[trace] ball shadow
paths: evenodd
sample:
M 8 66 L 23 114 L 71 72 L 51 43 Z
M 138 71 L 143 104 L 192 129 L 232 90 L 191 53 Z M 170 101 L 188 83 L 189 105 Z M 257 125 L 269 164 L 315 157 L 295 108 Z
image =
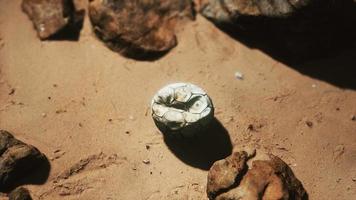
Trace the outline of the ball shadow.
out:
M 166 136 L 168 134 L 164 134 L 164 141 L 167 146 L 172 153 L 178 158 L 185 163 L 190 166 L 204 170 L 209 170 L 213 163 L 218 160 L 222 159 L 228 156 L 232 153 L 232 144 L 228 132 L 216 118 L 214 118 L 205 131 L 203 131 L 193 138 L 174 138 Z

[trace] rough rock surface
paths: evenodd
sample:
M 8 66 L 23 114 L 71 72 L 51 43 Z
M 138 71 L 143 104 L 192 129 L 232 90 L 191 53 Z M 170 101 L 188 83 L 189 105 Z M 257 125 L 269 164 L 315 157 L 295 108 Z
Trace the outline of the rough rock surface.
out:
M 242 15 L 249 16 L 257 16 L 280 17 L 284 17 L 292 14 L 301 8 L 309 4 L 312 0 L 261 0 L 257 1 L 245 0 L 238 0 L 234 1 L 230 0 L 223 0 L 219 1 L 213 0 L 201 0 L 199 3 L 200 11 L 203 15 L 217 22 L 229 22 L 234 20 L 238 17 Z
M 26 144 L 18 140 L 12 136 L 9 132 L 0 129 L 0 187 L 1 189 L 10 187 L 14 185 L 16 181 L 24 177 L 25 175 L 38 166 L 44 161 L 46 160 L 46 157 L 38 150 L 34 147 Z
M 77 10 L 73 1 L 74 0 L 23 0 L 22 5 L 23 10 L 29 17 L 32 21 L 40 39 L 46 39 L 52 36 L 61 32 L 61 31 L 65 32 L 66 30 L 68 35 L 79 34 L 83 22 L 85 10 L 81 9 Z
M 180 18 L 187 17 L 193 18 L 193 10 L 191 0 L 148 0 L 144 1 L 132 0 L 124 0 L 120 1 L 108 0 L 91 0 L 89 7 L 89 15 L 95 32 L 99 38 L 105 42 L 108 47 L 129 57 L 138 58 L 144 58 L 163 54 L 177 45 L 177 41 L 174 30 L 176 25 Z
M 307 194 L 299 180 L 294 175 L 291 169 L 279 158 L 270 154 L 257 154 L 255 158 L 251 158 L 256 155 L 243 150 L 235 152 L 230 156 L 223 160 L 215 162 L 211 168 L 208 175 L 207 192 L 209 199 L 224 200 L 259 200 L 263 199 L 274 200 L 287 199 L 303 200 L 307 198 Z
M 356 22 L 356 3 L 352 0 L 342 0 L 338 1 L 328 0 L 262 0 L 258 1 L 242 0 L 223 0 L 219 1 L 211 0 L 201 0 L 198 4 L 200 13 L 212 21 L 232 36 L 240 40 L 245 42 L 248 46 L 260 48 L 278 59 L 283 58 L 291 59 L 293 62 L 318 57 L 324 57 L 333 54 L 339 50 L 352 45 L 355 40 L 356 28 L 354 25 Z
M 9 195 L 9 200 L 32 200 L 32 198 L 29 192 L 26 188 L 20 187 L 12 191 Z

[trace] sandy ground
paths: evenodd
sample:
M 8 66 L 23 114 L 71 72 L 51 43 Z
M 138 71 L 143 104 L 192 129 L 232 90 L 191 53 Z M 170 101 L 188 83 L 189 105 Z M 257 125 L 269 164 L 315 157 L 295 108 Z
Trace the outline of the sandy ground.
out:
M 216 117 L 228 133 L 233 145 L 249 145 L 272 152 L 282 158 L 289 164 L 308 192 L 310 199 L 324 199 L 347 200 L 356 199 L 356 121 L 350 120 L 356 113 L 356 88 L 340 88 L 328 82 L 312 78 L 273 59 L 259 50 L 249 48 L 226 35 L 201 16 L 178 31 L 179 45 L 164 57 L 154 62 L 146 62 L 127 59 L 111 51 L 93 36 L 88 19 L 86 19 L 79 42 L 63 41 L 50 41 L 42 42 L 38 39 L 30 21 L 20 10 L 20 0 L 0 0 L 0 128 L 11 131 L 16 137 L 39 148 L 51 161 L 51 170 L 47 181 L 43 184 L 27 186 L 35 199 L 147 199 L 206 199 L 205 189 L 207 170 L 176 156 L 167 146 L 154 124 L 148 111 L 151 98 L 157 90 L 168 83 L 180 81 L 192 82 L 204 88 L 212 98 L 216 109 Z M 236 70 L 244 74 L 244 80 L 239 80 L 234 77 Z M 65 174 L 66 170 L 79 165 L 76 173 Z M 328 60 L 336 67 L 341 67 L 337 61 Z M 221 151 L 214 145 L 210 145 L 211 150 Z M 142 160 L 150 160 L 146 165 Z M 248 128 L 251 123 L 253 131 Z

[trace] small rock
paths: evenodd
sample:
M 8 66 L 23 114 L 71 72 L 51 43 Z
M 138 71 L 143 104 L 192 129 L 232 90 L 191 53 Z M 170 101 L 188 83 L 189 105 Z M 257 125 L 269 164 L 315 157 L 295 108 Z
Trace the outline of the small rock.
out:
M 8 94 L 9 95 L 13 95 L 15 92 L 16 91 L 15 88 L 12 88 Z
M 47 39 L 64 30 L 68 33 L 72 33 L 72 35 L 79 35 L 80 30 L 83 22 L 85 11 L 84 9 L 79 9 L 77 10 L 72 0 L 57 0 L 53 1 L 43 0 L 22 0 L 22 9 L 28 16 L 33 23 L 36 30 L 40 39 Z
M 264 199 L 274 200 L 283 199 L 288 199 L 301 200 L 306 198 L 307 194 L 299 180 L 294 175 L 292 171 L 284 161 L 274 155 L 257 152 L 253 154 L 243 150 L 235 150 L 233 154 L 225 159 L 215 162 L 209 171 L 208 176 L 207 193 L 210 200 L 234 200 L 247 199 L 251 200 Z
M 237 71 L 236 73 L 235 71 L 235 78 L 241 80 L 245 79 L 244 78 L 243 74 Z
M 311 128 L 312 126 L 313 128 L 313 122 L 309 121 L 306 121 L 306 125 Z
M 312 84 L 312 88 L 316 88 L 316 84 Z
M 41 115 L 44 119 L 47 115 L 46 113 L 42 113 Z
M 6 188 L 12 186 L 15 182 L 24 177 L 28 173 L 35 169 L 48 159 L 39 150 L 32 146 L 24 143 L 16 139 L 13 135 L 6 131 L 0 129 L 0 188 Z
M 144 164 L 150 164 L 150 160 L 146 159 L 142 161 Z
M 356 121 L 356 115 L 352 115 L 351 118 L 352 121 Z
M 12 191 L 9 195 L 9 200 L 32 200 L 31 196 L 29 192 L 26 188 L 20 187 Z
M 148 151 L 150 149 L 150 145 L 147 145 L 145 146 Z

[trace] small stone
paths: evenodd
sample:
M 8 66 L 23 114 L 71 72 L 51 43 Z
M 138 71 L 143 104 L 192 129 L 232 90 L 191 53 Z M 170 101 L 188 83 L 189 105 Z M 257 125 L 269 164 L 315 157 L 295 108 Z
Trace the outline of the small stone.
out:
M 351 118 L 352 121 L 356 121 L 356 115 L 352 115 Z
M 312 84 L 312 88 L 316 88 L 316 84 Z
M 41 115 L 44 119 L 47 115 L 46 113 L 42 113 Z
M 142 161 L 144 164 L 150 164 L 150 160 L 146 159 Z
M 9 200 L 32 200 L 31 196 L 29 192 L 26 188 L 20 187 L 12 191 L 9 195 Z
M 236 73 L 235 71 L 235 78 L 241 80 L 245 79 L 244 78 L 244 75 L 241 73 L 237 71 Z
M 313 128 L 313 122 L 309 121 L 306 121 L 306 125 L 311 128 L 312 126 Z
M 257 152 L 251 154 L 244 150 L 238 150 L 236 149 L 232 155 L 222 160 L 216 161 L 210 169 L 208 174 L 207 193 L 210 200 L 220 200 L 227 199 L 231 200 L 250 199 L 272 199 L 290 199 L 301 200 L 306 198 L 307 194 L 299 180 L 294 175 L 292 171 L 284 161 L 274 155 Z
M 150 145 L 147 145 L 145 146 L 148 151 L 150 149 Z
M 15 88 L 12 88 L 8 94 L 9 95 L 13 95 L 15 92 L 16 91 Z
M 114 120 L 110 118 L 110 119 L 107 120 L 110 122 L 112 122 Z
M 11 186 L 15 184 L 18 180 L 22 178 L 34 170 L 39 166 L 44 163 L 47 159 L 38 149 L 30 145 L 26 144 L 21 141 L 17 140 L 13 135 L 8 132 L 4 130 L 0 130 L 0 188 L 6 188 Z

